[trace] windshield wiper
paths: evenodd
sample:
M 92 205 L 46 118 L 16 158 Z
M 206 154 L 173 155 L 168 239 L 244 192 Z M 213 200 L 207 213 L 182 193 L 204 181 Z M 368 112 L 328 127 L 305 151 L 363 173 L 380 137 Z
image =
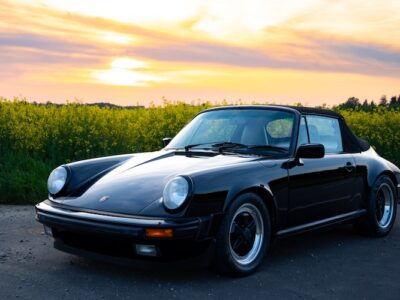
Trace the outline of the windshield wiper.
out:
M 233 149 L 241 151 L 242 149 L 245 150 L 256 150 L 254 151 L 261 150 L 270 150 L 282 153 L 286 153 L 289 151 L 285 148 L 276 146 L 268 145 L 246 145 L 239 143 L 226 142 L 224 143 L 211 145 L 214 147 L 218 148 L 218 150 L 221 154 L 225 149 Z M 235 149 L 235 148 L 239 148 L 240 149 Z
M 231 142 L 206 142 L 208 143 L 204 143 L 190 144 L 184 147 L 185 151 L 189 151 L 189 149 L 204 145 L 208 145 L 211 144 L 212 149 L 217 150 L 219 153 L 223 153 L 224 150 L 228 150 L 232 149 L 239 150 L 256 150 L 254 151 L 261 150 L 270 150 L 282 153 L 286 153 L 289 151 L 285 148 L 276 146 L 268 145 L 247 145 L 239 143 Z
M 248 146 L 247 149 L 262 150 L 274 150 L 278 152 L 285 153 L 289 152 L 288 151 L 288 149 L 283 147 L 268 145 L 256 145 L 252 146 Z
M 205 143 L 190 144 L 185 146 L 184 147 L 184 148 L 186 152 L 190 150 L 188 149 L 194 148 L 200 146 L 211 144 L 219 143 L 221 142 L 207 142 Z
M 205 143 L 201 143 L 191 144 L 184 146 L 185 151 L 189 151 L 189 149 L 194 148 L 200 146 L 207 145 L 211 144 L 211 147 L 214 148 L 218 148 L 218 150 L 222 149 L 226 148 L 224 149 L 235 147 L 247 147 L 246 145 L 238 143 L 228 142 L 207 142 Z
M 231 142 L 224 142 L 220 143 L 217 143 L 212 145 L 213 148 L 217 148 L 217 150 L 221 153 L 222 153 L 224 149 L 239 148 L 247 148 L 248 146 L 244 144 Z

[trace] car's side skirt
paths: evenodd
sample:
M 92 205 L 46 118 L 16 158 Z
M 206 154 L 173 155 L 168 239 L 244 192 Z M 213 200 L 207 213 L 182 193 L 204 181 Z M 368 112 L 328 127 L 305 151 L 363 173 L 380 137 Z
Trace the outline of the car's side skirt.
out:
M 296 226 L 281 230 L 277 231 L 276 234 L 277 237 L 282 237 L 299 233 L 331 225 L 348 221 L 364 215 L 367 213 L 367 209 L 358 209 L 360 210 L 353 211 L 348 213 L 342 214 L 328 218 L 312 222 Z

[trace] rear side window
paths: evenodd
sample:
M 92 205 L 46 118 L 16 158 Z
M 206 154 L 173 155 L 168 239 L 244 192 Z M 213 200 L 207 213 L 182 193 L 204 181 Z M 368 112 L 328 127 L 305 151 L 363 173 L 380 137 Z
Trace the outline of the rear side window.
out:
M 323 144 L 325 148 L 325 153 L 339 153 L 343 152 L 342 140 L 339 122 L 336 118 L 325 117 L 321 116 L 315 116 L 309 115 L 307 117 L 307 121 L 310 143 L 316 143 Z

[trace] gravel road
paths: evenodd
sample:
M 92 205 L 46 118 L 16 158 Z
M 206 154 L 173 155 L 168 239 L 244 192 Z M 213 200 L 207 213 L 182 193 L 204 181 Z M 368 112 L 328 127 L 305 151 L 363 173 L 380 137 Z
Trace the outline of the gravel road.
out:
M 124 267 L 65 254 L 52 248 L 52 239 L 44 235 L 42 226 L 34 220 L 34 208 L 30 206 L 0 206 L 0 299 L 107 299 L 111 298 L 126 299 L 205 299 L 209 298 L 254 299 L 400 299 L 400 226 L 399 217 L 392 232 L 388 237 L 380 239 L 361 237 L 348 225 L 304 234 L 280 240 L 275 243 L 261 268 L 255 274 L 245 278 L 229 278 L 220 276 L 207 269 L 198 269 L 183 270 L 159 265 L 149 268 Z

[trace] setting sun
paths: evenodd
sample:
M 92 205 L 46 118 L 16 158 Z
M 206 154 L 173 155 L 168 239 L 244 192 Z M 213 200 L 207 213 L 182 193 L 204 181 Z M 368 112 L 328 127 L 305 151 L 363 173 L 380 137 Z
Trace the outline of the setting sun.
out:
M 105 84 L 121 86 L 147 86 L 151 82 L 160 80 L 155 76 L 143 73 L 139 70 L 144 68 L 147 64 L 143 62 L 128 58 L 116 58 L 111 64 L 109 70 L 101 71 L 93 71 L 93 77 L 100 82 Z

